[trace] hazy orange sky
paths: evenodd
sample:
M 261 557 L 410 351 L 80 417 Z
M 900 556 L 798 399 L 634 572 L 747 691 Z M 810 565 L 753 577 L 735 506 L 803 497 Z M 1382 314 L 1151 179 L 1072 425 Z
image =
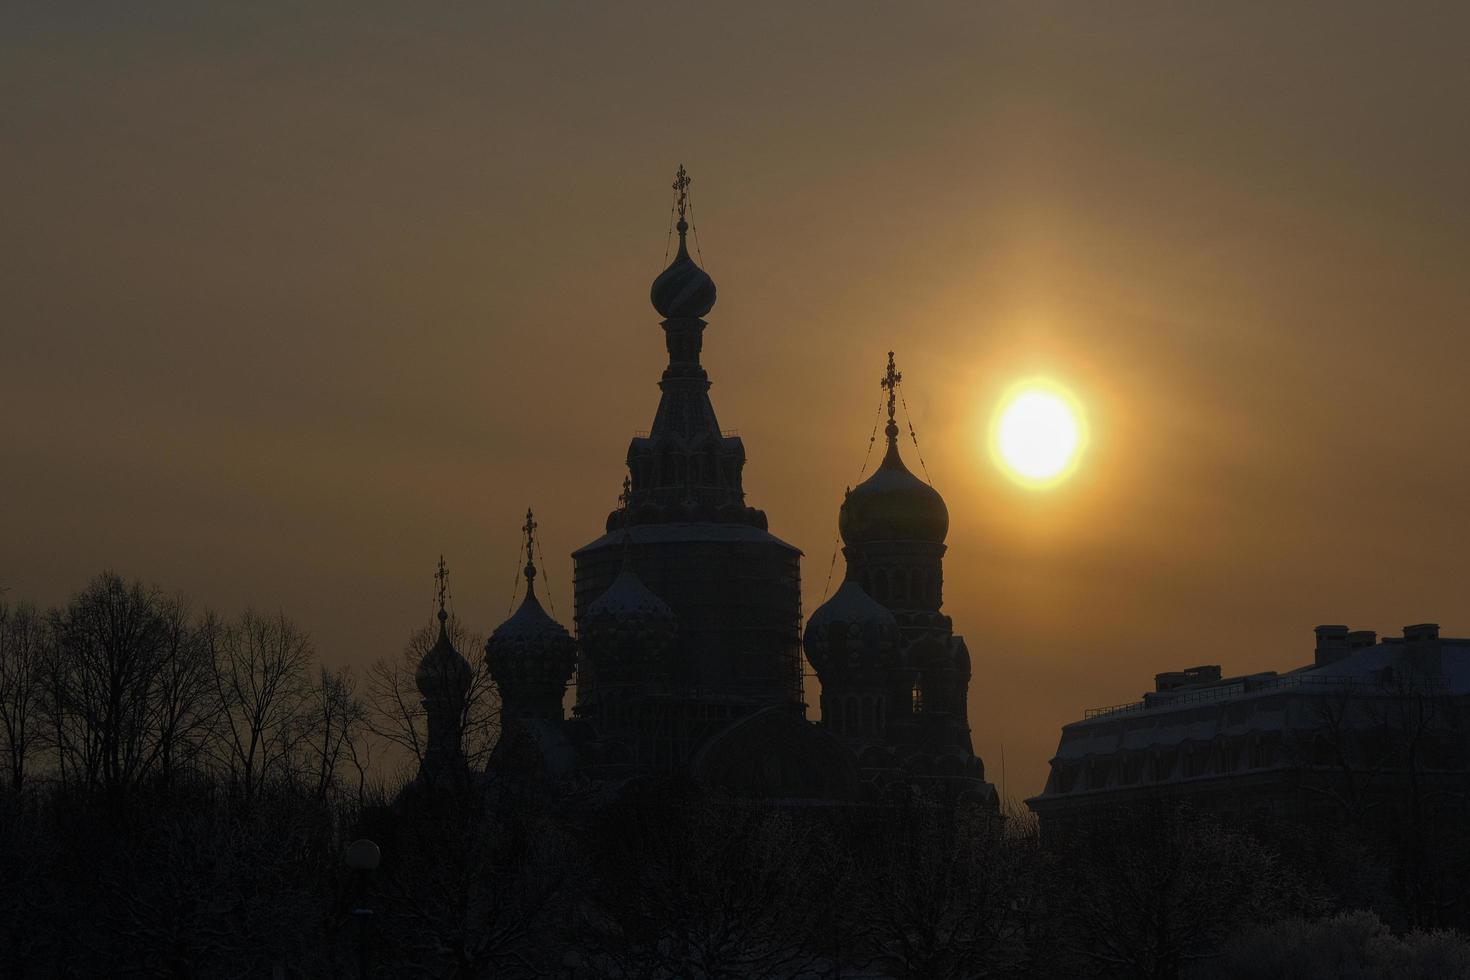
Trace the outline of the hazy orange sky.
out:
M 363 664 L 393 651 L 429 616 L 436 557 L 447 555 L 459 614 L 487 631 L 507 615 L 522 512 L 537 507 L 557 612 L 568 619 L 571 550 L 597 536 L 620 487 L 628 437 L 651 423 L 665 351 L 647 286 L 663 264 L 673 167 L 689 166 L 704 264 L 720 286 L 704 348 L 720 422 L 745 437 L 749 501 L 767 511 L 773 532 L 802 548 L 807 611 L 821 600 L 843 487 L 856 480 L 872 424 L 885 351 L 895 348 L 929 471 L 951 508 L 945 603 L 975 657 L 970 712 L 976 748 L 1013 797 L 1039 790 L 1061 723 L 1149 688 L 1155 671 L 1219 662 L 1227 672 L 1294 667 L 1309 659 L 1317 622 L 1387 630 L 1426 620 L 1465 635 L 1470 249 L 1470 8 L 1462 4 L 896 4 L 382 4 L 10 3 L 0 8 L 0 426 L 0 583 L 15 597 L 55 603 L 106 566 L 226 610 L 279 607 L 310 629 L 326 662 Z M 1075 477 L 1046 494 L 1022 490 L 995 471 L 983 446 L 989 412 L 1012 380 L 1041 372 L 1066 384 L 1089 409 L 1093 443 Z

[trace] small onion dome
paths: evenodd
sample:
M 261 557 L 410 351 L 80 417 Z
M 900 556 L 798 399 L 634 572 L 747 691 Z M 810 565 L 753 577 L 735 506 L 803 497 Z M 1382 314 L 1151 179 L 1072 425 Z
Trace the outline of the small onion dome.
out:
M 532 588 L 528 588 L 525 597 L 516 612 L 493 631 L 486 644 L 486 663 L 503 694 L 507 687 L 533 686 L 546 684 L 564 686 L 571 677 L 576 661 L 576 642 L 566 629 L 545 612 Z
M 415 673 L 415 684 L 424 698 L 446 697 L 463 697 L 470 687 L 472 676 L 472 669 L 466 659 L 457 651 L 448 635 L 446 623 L 448 615 L 441 609 L 438 615 L 440 622 L 438 639 L 434 645 L 421 659 Z
M 681 218 L 677 226 L 680 238 L 679 250 L 673 261 L 652 283 L 650 295 L 652 304 L 659 314 L 667 319 L 704 317 L 712 309 L 716 299 L 716 286 L 711 277 L 695 263 L 687 251 L 686 238 L 687 222 Z
M 874 474 L 849 492 L 840 509 L 839 530 L 845 545 L 858 545 L 881 541 L 917 541 L 942 544 L 946 536 L 949 520 L 946 505 L 937 490 L 910 472 L 901 459 L 896 444 L 897 427 L 891 421 L 888 429 L 889 443 L 884 459 Z
M 662 666 L 664 654 L 675 632 L 676 618 L 668 605 L 642 583 L 627 561 L 609 588 L 589 606 L 583 622 L 582 635 L 589 655 L 597 665 L 629 668 Z
M 803 644 L 809 660 L 825 684 L 849 671 L 885 667 L 891 659 L 898 643 L 898 626 L 893 613 L 869 596 L 854 580 L 846 580 L 833 596 L 814 611 L 806 627 Z

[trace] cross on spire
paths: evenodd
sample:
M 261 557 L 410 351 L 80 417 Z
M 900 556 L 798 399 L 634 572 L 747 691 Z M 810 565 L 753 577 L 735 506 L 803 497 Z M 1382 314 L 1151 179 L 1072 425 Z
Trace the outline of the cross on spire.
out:
M 902 374 L 896 370 L 894 355 L 894 351 L 889 351 L 886 372 L 879 384 L 887 393 L 887 402 L 888 420 L 885 432 L 891 442 L 896 439 L 898 428 L 896 424 L 896 410 L 895 401 L 897 385 L 902 381 Z
M 688 208 L 688 189 L 691 183 L 691 179 L 681 162 L 678 168 L 674 182 L 672 186 L 677 195 L 677 211 L 681 224 L 685 220 Z
M 435 576 L 437 591 L 438 612 L 437 617 L 442 625 L 447 620 L 446 603 L 448 591 L 448 570 L 442 553 L 439 558 Z
M 526 521 L 521 529 L 525 536 L 525 545 L 527 561 L 524 571 L 527 580 L 528 592 L 533 590 L 533 586 L 536 570 L 534 563 L 534 554 L 535 542 L 534 535 L 538 525 L 534 518 L 532 509 L 528 507 L 526 514 Z

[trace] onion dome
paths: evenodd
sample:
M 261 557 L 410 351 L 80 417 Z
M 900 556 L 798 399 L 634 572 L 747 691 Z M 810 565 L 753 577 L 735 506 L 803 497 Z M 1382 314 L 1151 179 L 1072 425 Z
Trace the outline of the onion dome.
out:
M 582 622 L 582 636 L 589 657 L 600 670 L 609 667 L 615 669 L 661 669 L 664 665 L 664 656 L 676 629 L 676 618 L 668 605 L 642 583 L 625 557 L 622 569 L 608 589 L 589 605 Z
M 442 605 L 438 613 L 439 633 L 435 644 L 421 659 L 415 673 L 415 683 L 423 698 L 464 697 L 472 682 L 472 668 L 466 659 L 457 651 L 449 637 L 447 629 L 447 614 Z
M 947 534 L 949 520 L 946 506 L 941 496 L 933 487 L 910 472 L 900 456 L 897 445 L 898 428 L 894 416 L 894 391 L 901 376 L 894 369 L 893 352 L 889 352 L 888 372 L 882 383 L 888 391 L 887 449 L 884 458 L 872 476 L 849 491 L 839 512 L 839 529 L 845 545 L 859 545 L 881 541 L 916 541 L 942 544 Z
M 544 610 L 534 590 L 536 570 L 532 556 L 536 523 L 528 509 L 525 529 L 527 537 L 526 593 L 521 604 L 514 614 L 493 631 L 485 646 L 486 663 L 506 702 L 522 702 L 527 696 L 536 701 L 546 700 L 559 706 L 564 689 L 572 674 L 576 659 L 576 642 L 566 629 Z
M 676 227 L 679 237 L 678 251 L 673 261 L 652 283 L 650 294 L 652 304 L 659 314 L 668 319 L 699 318 L 708 314 L 716 301 L 716 289 L 714 281 L 688 254 L 686 238 L 689 225 L 687 221 L 689 177 L 681 164 L 673 187 L 678 194 L 677 206 L 679 217 Z
M 448 586 L 448 573 L 444 560 L 441 554 L 435 577 L 437 583 L 439 632 L 436 642 L 422 657 L 415 671 L 415 683 L 424 699 L 443 699 L 462 698 L 467 692 L 472 682 L 472 670 L 469 663 L 454 647 L 447 630 L 446 598 Z
M 869 596 L 857 582 L 848 578 L 831 598 L 816 609 L 808 620 L 803 642 L 808 659 L 825 684 L 852 670 L 887 666 L 897 648 L 899 633 L 896 619 L 888 609 Z

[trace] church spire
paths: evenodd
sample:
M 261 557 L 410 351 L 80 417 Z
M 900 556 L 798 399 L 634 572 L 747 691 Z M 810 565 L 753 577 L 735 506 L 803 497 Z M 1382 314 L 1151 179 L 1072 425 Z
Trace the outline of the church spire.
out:
M 435 573 L 439 628 L 437 640 L 421 659 L 415 672 L 415 683 L 421 695 L 428 728 L 425 750 L 421 762 L 420 779 L 432 782 L 463 774 L 465 763 L 462 748 L 462 709 L 472 682 L 472 668 L 454 646 L 447 629 L 448 570 L 441 554 Z
M 741 478 L 746 456 L 739 436 L 722 431 L 709 395 L 710 379 L 701 361 L 702 337 L 716 295 L 714 282 L 688 253 L 688 232 L 694 230 L 689 172 L 680 164 L 672 184 L 679 239 L 677 256 L 653 282 L 649 296 L 661 316 L 669 360 L 659 381 L 660 401 L 649 431 L 634 438 L 626 456 L 631 477 L 630 499 L 608 515 L 608 531 L 630 524 L 712 522 L 749 524 L 765 529 L 764 514 L 745 505 Z

